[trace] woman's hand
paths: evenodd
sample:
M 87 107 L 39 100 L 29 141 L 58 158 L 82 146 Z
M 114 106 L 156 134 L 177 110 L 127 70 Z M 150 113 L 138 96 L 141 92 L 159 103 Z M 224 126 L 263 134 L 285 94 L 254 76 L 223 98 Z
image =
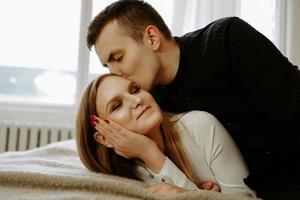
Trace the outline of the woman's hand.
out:
M 154 141 L 144 135 L 132 132 L 112 121 L 104 121 L 99 118 L 94 116 L 92 122 L 98 132 L 105 137 L 105 138 L 111 145 L 116 153 L 121 156 L 128 158 L 136 158 L 141 159 L 145 163 L 147 167 L 151 169 L 153 172 L 158 173 L 163 165 L 165 161 L 165 156 L 159 149 Z
M 199 185 L 198 186 L 200 189 L 207 190 L 211 191 L 220 192 L 221 190 L 220 186 L 216 183 L 209 181 L 202 183 Z
M 129 131 L 123 127 L 112 121 L 104 120 L 101 119 L 97 117 L 94 117 L 95 121 L 94 125 L 96 129 L 100 134 L 104 136 L 107 141 L 111 144 L 117 154 L 127 158 L 140 158 L 144 157 L 145 150 L 150 149 L 155 145 L 154 141 L 143 135 L 139 134 Z
M 148 187 L 148 189 L 154 193 L 164 195 L 170 195 L 184 192 L 191 191 L 191 190 L 185 188 L 179 187 L 175 185 L 167 183 L 158 183 L 160 184 L 153 185 Z

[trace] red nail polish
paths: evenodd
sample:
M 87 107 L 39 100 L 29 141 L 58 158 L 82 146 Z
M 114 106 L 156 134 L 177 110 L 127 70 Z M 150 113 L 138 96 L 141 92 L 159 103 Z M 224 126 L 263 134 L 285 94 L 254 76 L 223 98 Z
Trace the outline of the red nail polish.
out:
M 99 122 L 95 115 L 94 114 L 91 118 L 91 120 L 95 121 L 95 122 L 99 123 Z
M 97 123 L 95 121 L 91 121 L 91 122 L 94 127 L 96 127 Z

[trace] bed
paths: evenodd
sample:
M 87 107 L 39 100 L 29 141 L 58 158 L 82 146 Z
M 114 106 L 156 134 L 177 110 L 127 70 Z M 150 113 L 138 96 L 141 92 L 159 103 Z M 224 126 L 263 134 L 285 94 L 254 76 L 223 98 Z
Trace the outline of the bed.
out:
M 64 199 L 108 199 L 112 200 L 127 199 L 168 199 L 172 200 L 183 199 L 199 199 L 208 200 L 212 199 L 225 200 L 253 200 L 253 198 L 237 194 L 223 194 L 214 192 L 204 191 L 199 192 L 193 191 L 167 197 L 154 194 L 147 190 L 146 185 L 142 182 L 114 176 L 91 172 L 86 169 L 81 162 L 77 154 L 75 141 L 74 139 L 54 143 L 38 148 L 25 151 L 11 152 L 0 153 L 0 199 L 53 199 L 57 200 Z

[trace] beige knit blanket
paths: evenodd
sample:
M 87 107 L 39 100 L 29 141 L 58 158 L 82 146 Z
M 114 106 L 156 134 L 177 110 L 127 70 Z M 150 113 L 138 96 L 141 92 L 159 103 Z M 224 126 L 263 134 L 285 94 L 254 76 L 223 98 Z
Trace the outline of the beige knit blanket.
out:
M 141 182 L 119 177 L 90 172 L 82 164 L 77 154 L 74 140 L 70 140 L 51 144 L 43 147 L 31 150 L 19 152 L 8 152 L 0 154 L 0 199 L 28 199 L 32 200 L 37 199 L 52 199 L 56 200 L 65 199 L 106 199 L 110 200 L 129 199 L 162 199 L 177 200 L 181 199 L 220 200 L 253 200 L 252 198 L 236 194 L 223 194 L 215 192 L 201 191 L 193 191 L 171 196 L 161 196 L 154 194 L 147 189 L 145 184 Z

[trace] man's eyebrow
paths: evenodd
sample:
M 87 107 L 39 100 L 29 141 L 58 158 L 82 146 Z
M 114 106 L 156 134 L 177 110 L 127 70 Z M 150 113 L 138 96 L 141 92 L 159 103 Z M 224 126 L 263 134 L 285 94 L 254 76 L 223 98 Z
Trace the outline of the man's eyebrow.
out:
M 111 103 L 116 100 L 119 96 L 116 96 L 114 97 L 108 101 L 108 103 L 106 105 L 105 112 L 108 112 L 108 108 Z M 130 83 L 128 85 L 127 90 L 129 91 L 132 86 L 132 85 L 136 84 L 132 81 L 130 81 Z

